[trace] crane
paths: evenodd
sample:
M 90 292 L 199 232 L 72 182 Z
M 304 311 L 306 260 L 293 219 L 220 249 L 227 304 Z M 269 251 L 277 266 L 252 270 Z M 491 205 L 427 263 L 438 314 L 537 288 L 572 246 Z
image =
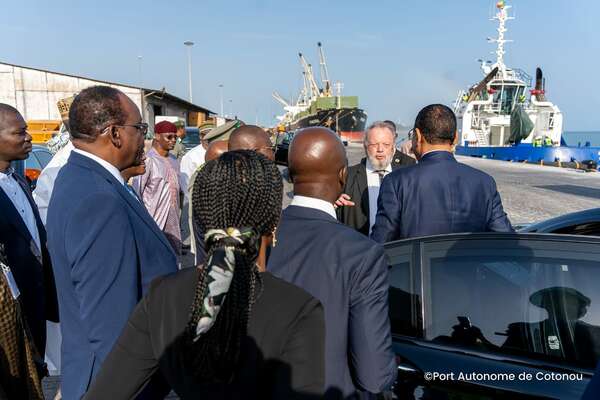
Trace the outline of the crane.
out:
M 320 69 L 320 74 L 323 87 L 323 95 L 329 97 L 332 95 L 331 90 L 331 84 L 329 78 L 327 66 L 321 42 L 318 42 L 319 57 Z

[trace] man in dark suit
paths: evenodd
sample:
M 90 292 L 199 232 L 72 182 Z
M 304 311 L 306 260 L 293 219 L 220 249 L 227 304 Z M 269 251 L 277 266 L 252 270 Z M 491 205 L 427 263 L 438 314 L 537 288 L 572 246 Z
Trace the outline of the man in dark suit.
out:
M 308 128 L 297 132 L 290 146 L 289 167 L 294 187 L 294 195 L 291 205 L 284 210 L 276 235 L 277 245 L 272 249 L 267 268 L 273 274 L 304 289 L 319 300 L 324 305 L 326 328 L 326 399 L 347 398 L 352 398 L 362 391 L 377 393 L 388 389 L 396 378 L 396 367 L 391 345 L 390 325 L 388 315 L 388 267 L 382 247 L 356 231 L 337 221 L 333 204 L 342 192 L 347 174 L 345 147 L 333 132 L 325 128 Z
M 169 242 L 139 200 L 125 186 L 121 171 L 142 162 L 144 138 L 147 129 L 135 104 L 121 92 L 111 87 L 98 86 L 85 89 L 74 99 L 69 114 L 72 141 L 75 148 L 57 177 L 48 210 L 47 224 L 50 252 L 54 264 L 61 316 L 62 346 L 62 382 L 63 398 L 78 399 L 82 397 L 126 323 L 131 312 L 148 288 L 153 278 L 177 271 L 176 257 Z
M 363 143 L 366 157 L 362 159 L 359 164 L 349 167 L 347 180 L 343 195 L 344 199 L 339 199 L 336 203 L 338 220 L 368 236 L 374 223 L 377 210 L 377 200 L 381 182 L 387 174 L 398 168 L 415 164 L 415 160 L 395 149 L 396 132 L 393 125 L 384 121 L 376 121 L 366 131 Z M 353 205 L 344 206 L 343 200 L 351 200 Z
M 46 320 L 58 322 L 58 308 L 53 272 L 46 244 L 46 233 L 26 180 L 14 172 L 10 165 L 12 161 L 26 159 L 31 151 L 31 137 L 27 131 L 27 126 L 23 118 L 16 109 L 8 105 L 0 103 L 0 242 L 4 243 L 5 253 L 17 286 L 20 292 L 22 307 L 36 347 L 40 354 L 44 355 L 46 340 Z
M 493 178 L 481 171 L 457 162 L 452 153 L 453 148 L 457 141 L 456 118 L 452 110 L 443 105 L 435 104 L 426 107 L 418 113 L 415 123 L 415 127 L 410 134 L 415 155 L 419 161 L 417 165 L 397 170 L 384 179 L 379 194 L 377 215 L 371 236 L 375 241 L 382 243 L 405 238 L 449 233 L 494 231 L 499 232 L 511 232 L 513 229 L 505 212 Z

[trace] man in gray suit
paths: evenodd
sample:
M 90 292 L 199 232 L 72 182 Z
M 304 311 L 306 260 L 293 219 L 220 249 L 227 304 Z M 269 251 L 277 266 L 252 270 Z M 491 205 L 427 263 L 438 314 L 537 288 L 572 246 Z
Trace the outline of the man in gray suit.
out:
M 369 397 L 389 389 L 396 377 L 396 367 L 392 346 L 388 313 L 388 267 L 382 247 L 357 231 L 337 221 L 334 206 L 344 187 L 347 174 L 347 161 L 344 146 L 335 133 L 325 128 L 308 128 L 297 132 L 290 146 L 289 169 L 294 185 L 294 196 L 290 206 L 283 211 L 281 222 L 276 232 L 277 245 L 272 249 L 267 269 L 275 275 L 302 288 L 321 301 L 325 311 L 326 331 L 326 399 Z

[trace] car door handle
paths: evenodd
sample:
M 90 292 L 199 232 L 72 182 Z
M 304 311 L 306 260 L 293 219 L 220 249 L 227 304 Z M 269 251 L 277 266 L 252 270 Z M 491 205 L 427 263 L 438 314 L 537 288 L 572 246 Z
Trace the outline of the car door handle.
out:
M 399 376 L 401 374 L 405 376 L 405 377 L 409 377 L 413 378 L 415 377 L 419 377 L 423 375 L 422 371 L 421 371 L 410 365 L 406 363 L 398 363 L 397 368 Z

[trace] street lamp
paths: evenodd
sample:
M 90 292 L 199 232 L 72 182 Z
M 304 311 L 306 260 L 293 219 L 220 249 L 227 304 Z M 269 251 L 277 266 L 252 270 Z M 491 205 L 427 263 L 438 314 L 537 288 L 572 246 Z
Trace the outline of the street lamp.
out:
M 224 112 L 223 95 L 223 89 L 224 85 L 223 84 L 219 84 L 218 86 L 220 90 L 220 116 L 222 117 L 224 116 Z
M 228 100 L 229 104 L 230 112 L 230 117 L 233 118 L 233 114 L 232 99 L 230 99 Z
M 190 104 L 193 100 L 192 93 L 192 70 L 191 53 L 191 49 L 194 44 L 194 42 L 190 41 L 185 41 L 184 44 L 188 49 L 188 74 L 189 94 L 189 98 Z
M 137 56 L 138 60 L 138 67 L 139 79 L 139 83 L 140 87 L 143 87 L 142 70 L 142 62 L 143 58 L 142 54 Z

